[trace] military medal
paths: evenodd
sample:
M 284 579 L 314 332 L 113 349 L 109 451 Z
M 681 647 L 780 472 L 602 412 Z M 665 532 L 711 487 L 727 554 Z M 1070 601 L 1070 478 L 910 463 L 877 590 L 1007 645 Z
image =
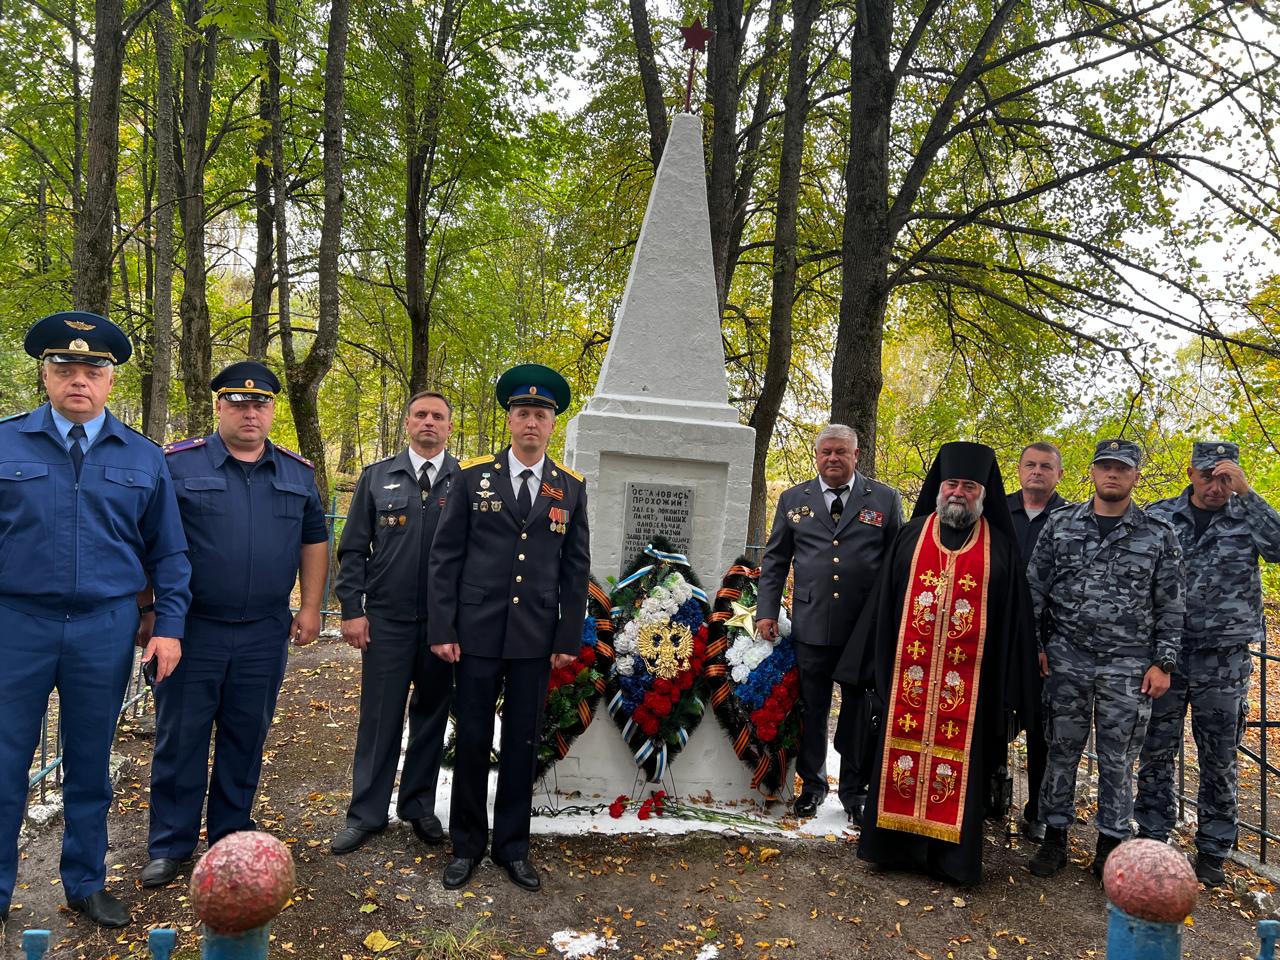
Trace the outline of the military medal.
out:
M 479 483 L 479 488 L 483 490 L 487 490 L 490 488 L 489 473 L 484 473 Z
M 485 500 L 481 500 L 479 503 L 479 508 L 481 512 L 488 512 L 490 507 L 489 501 Z
M 858 513 L 858 521 L 867 524 L 878 527 L 884 526 L 884 513 L 866 508 L 865 508 Z
M 503 506 L 502 501 L 498 500 L 494 500 L 491 505 L 492 512 L 500 512 Z M 489 501 L 484 501 L 487 503 Z

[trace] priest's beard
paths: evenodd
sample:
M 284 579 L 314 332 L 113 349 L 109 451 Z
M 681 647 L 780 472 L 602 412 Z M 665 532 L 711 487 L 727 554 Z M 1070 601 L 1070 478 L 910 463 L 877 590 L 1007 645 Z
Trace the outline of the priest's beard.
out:
M 985 499 L 984 489 L 971 509 L 963 500 L 948 501 L 940 491 L 936 503 L 939 520 L 943 525 L 960 530 L 966 529 L 972 526 L 982 513 Z

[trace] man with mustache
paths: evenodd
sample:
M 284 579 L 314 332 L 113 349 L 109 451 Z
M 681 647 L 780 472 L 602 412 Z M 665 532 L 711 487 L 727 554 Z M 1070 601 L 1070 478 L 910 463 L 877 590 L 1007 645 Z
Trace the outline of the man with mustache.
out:
M 1049 755 L 1040 798 L 1040 816 L 1046 827 L 1044 840 L 1028 867 L 1035 876 L 1051 877 L 1066 864 L 1068 827 L 1075 819 L 1076 771 L 1092 727 L 1095 731 L 1099 770 L 1097 837 L 1093 871 L 1100 879 L 1107 856 L 1130 835 L 1134 787 L 1132 769 L 1145 735 L 1153 700 L 1165 694 L 1180 652 L 1185 604 L 1181 547 L 1171 525 L 1138 509 L 1131 496 L 1140 474 L 1141 448 L 1132 441 L 1116 439 L 1098 442 L 1089 472 L 1096 492 L 1088 502 L 1053 513 L 1040 536 L 1027 571 L 1037 624 L 1044 624 L 1041 668 L 1045 678 Z
M 1237 752 L 1248 712 L 1247 697 L 1253 666 L 1250 645 L 1264 639 L 1263 598 L 1258 559 L 1280 562 L 1280 514 L 1251 487 L 1240 464 L 1238 445 L 1227 441 L 1195 442 L 1187 471 L 1189 485 L 1179 496 L 1150 504 L 1147 511 L 1172 523 L 1184 551 L 1187 586 L 1183 650 L 1167 694 L 1155 702 L 1141 758 L 1135 813 L 1140 835 L 1166 841 L 1175 821 L 1174 765 L 1183 737 L 1185 716 L 1190 706 L 1199 772 L 1195 872 L 1201 882 L 1212 886 L 1224 883 L 1223 861 L 1235 844 L 1238 822 L 1238 783 Z

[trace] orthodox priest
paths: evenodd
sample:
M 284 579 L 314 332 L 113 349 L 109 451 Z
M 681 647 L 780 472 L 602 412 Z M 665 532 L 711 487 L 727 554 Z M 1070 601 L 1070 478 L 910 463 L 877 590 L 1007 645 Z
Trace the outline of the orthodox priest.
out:
M 886 556 L 874 601 L 867 606 L 835 675 L 844 682 L 858 682 L 872 690 L 882 717 L 858 856 L 886 868 L 911 868 L 966 885 L 980 882 L 984 823 L 996 773 L 1005 765 L 1009 741 L 1033 714 L 1036 649 L 1024 572 L 994 451 L 981 443 L 944 443 L 928 474 L 911 521 L 902 528 Z

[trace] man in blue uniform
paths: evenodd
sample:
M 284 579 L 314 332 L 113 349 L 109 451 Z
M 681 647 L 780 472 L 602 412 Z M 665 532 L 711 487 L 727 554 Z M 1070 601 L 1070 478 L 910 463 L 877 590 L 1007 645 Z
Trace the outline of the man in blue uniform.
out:
M 0 422 L 0 663 L 0 869 L 0 923 L 7 918 L 17 871 L 17 841 L 27 796 L 28 774 L 51 690 L 58 689 L 63 736 L 65 824 L 60 872 L 68 907 L 107 927 L 125 926 L 130 915 L 122 902 L 104 889 L 108 814 L 113 794 L 108 769 L 115 729 L 131 670 L 139 620 L 138 596 L 150 581 L 154 589 L 154 625 L 143 658 L 153 660 L 162 686 L 182 655 L 180 640 L 190 597 L 186 544 L 173 490 L 158 446 L 104 409 L 115 380 L 115 366 L 129 360 L 132 345 L 122 331 L 100 315 L 65 311 L 44 317 L 29 330 L 24 345 L 28 354 L 42 361 L 41 378 L 50 400 L 32 412 Z
M 340 568 L 335 590 L 341 602 L 343 639 L 361 652 L 360 716 L 355 749 L 352 796 L 344 828 L 331 842 L 331 852 L 341 855 L 355 850 L 385 828 L 401 750 L 406 703 L 409 708 L 409 737 L 397 799 L 397 813 L 425 844 L 443 842 L 443 828 L 433 809 L 453 686 L 453 666 L 432 654 L 428 642 L 426 569 L 439 518 L 458 468 L 456 459 L 445 448 L 452 430 L 451 408 L 445 396 L 426 390 L 409 398 L 404 425 L 410 443 L 400 453 L 367 466 L 359 478 L 338 549 Z
M 246 361 L 233 364 L 212 380 L 218 424 L 216 433 L 167 445 L 165 452 L 190 548 L 192 601 L 186 624 L 184 658 L 171 680 L 156 688 L 157 736 L 152 768 L 148 849 L 151 860 L 139 877 L 146 888 L 171 882 L 197 845 L 207 789 L 207 838 L 210 846 L 229 833 L 255 828 L 251 813 L 261 769 L 262 751 L 285 670 L 289 639 L 301 647 L 317 638 L 327 563 L 327 530 L 311 463 L 268 440 L 279 381 L 263 363 Z M 301 610 L 291 617 L 290 596 L 300 570 Z M 216 724 L 215 753 L 211 778 L 207 763 L 211 731 Z
M 455 666 L 457 748 L 450 816 L 452 858 L 442 874 L 446 889 L 463 887 L 486 851 L 519 887 L 539 890 L 540 876 L 529 860 L 529 824 L 534 774 L 550 669 L 571 663 L 580 647 L 590 563 L 586 486 L 582 478 L 545 455 L 557 415 L 569 405 L 569 386 L 557 372 L 538 364 L 524 364 L 507 371 L 496 384 L 497 399 L 507 410 L 511 445 L 499 453 L 463 462 L 446 500 L 429 561 L 429 635 L 433 652 Z M 488 843 L 487 782 L 496 706 L 500 694 L 504 700 L 492 841 Z

